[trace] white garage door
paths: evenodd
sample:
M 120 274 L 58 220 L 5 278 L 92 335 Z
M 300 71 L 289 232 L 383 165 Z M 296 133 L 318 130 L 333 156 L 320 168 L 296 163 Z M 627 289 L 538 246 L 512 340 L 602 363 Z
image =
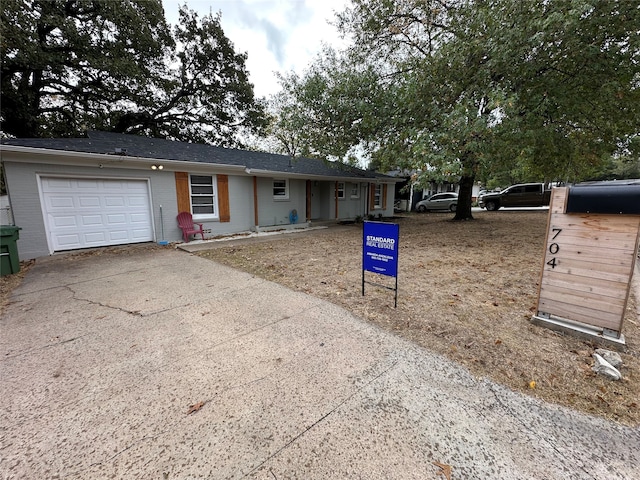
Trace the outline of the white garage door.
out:
M 115 179 L 73 178 L 41 177 L 43 209 L 50 246 L 54 251 L 152 241 L 153 237 L 152 222 L 148 183 L 144 180 Z

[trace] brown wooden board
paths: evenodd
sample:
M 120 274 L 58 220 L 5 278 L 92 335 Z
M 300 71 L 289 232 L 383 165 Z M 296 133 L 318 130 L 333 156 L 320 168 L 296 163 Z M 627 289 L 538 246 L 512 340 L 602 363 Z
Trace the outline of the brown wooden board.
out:
M 538 315 L 556 317 L 597 327 L 620 332 L 628 298 L 640 231 L 640 216 L 604 214 L 566 214 L 567 187 L 553 189 L 539 291 Z

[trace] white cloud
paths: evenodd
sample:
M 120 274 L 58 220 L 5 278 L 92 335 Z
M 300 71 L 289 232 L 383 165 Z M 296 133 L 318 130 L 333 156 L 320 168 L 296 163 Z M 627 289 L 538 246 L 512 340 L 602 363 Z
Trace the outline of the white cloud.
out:
M 210 13 L 222 12 L 222 26 L 227 36 L 234 44 L 237 51 L 248 53 L 247 68 L 257 96 L 267 96 L 279 90 L 275 72 L 295 71 L 299 73 L 309 64 L 321 49 L 323 43 L 334 44 L 339 41 L 337 30 L 327 22 L 334 19 L 334 12 L 344 10 L 347 0 L 191 0 L 186 2 L 189 8 L 198 12 L 201 16 Z M 167 21 L 173 24 L 177 23 L 179 5 L 186 3 L 179 0 L 163 0 Z

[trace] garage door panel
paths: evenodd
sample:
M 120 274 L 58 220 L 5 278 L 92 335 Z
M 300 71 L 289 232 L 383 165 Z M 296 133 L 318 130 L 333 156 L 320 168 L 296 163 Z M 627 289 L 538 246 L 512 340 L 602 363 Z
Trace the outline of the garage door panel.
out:
M 103 184 L 103 188 L 107 190 L 114 191 L 118 191 L 127 190 L 129 185 L 129 181 L 123 181 L 111 180 L 109 181 L 105 181 Z
M 49 191 L 59 191 L 68 192 L 71 188 L 73 183 L 71 179 L 55 178 L 43 178 L 42 182 L 43 188 L 45 188 Z
M 108 196 L 104 198 L 105 206 L 108 207 L 121 207 L 126 205 L 126 199 L 122 196 Z
M 133 233 L 133 237 L 135 240 L 144 241 L 143 239 L 147 238 L 150 234 L 151 233 L 149 229 L 134 229 L 132 233 Z
M 147 201 L 145 197 L 141 196 L 129 196 L 128 199 L 128 205 L 131 207 L 143 207 L 146 205 Z
M 81 222 L 82 226 L 89 227 L 101 226 L 103 224 L 103 220 L 102 215 L 82 215 L 81 218 Z
M 141 194 L 146 194 L 147 190 L 146 185 L 140 184 L 138 184 L 126 183 L 125 186 L 128 191 L 128 192 L 132 193 L 137 192 Z
M 71 182 L 71 184 L 75 186 L 78 190 L 87 190 L 91 189 L 94 190 L 98 189 L 100 185 L 103 182 L 94 181 L 96 180 L 80 179 L 76 179 L 76 180 Z
M 55 197 L 49 197 L 48 207 L 51 209 L 71 209 L 75 208 L 74 200 L 73 197 L 67 196 L 59 196 Z
M 106 232 L 102 231 L 95 231 L 97 232 L 86 233 L 82 236 L 86 243 L 93 244 L 97 243 L 101 244 L 107 240 Z
M 119 241 L 126 240 L 129 238 L 130 234 L 131 233 L 126 230 L 121 230 L 119 231 L 115 230 L 111 230 L 110 232 L 109 230 L 109 237 L 111 241 L 117 242 Z M 135 236 L 131 235 L 134 238 L 131 238 L 135 240 Z
M 78 226 L 76 216 L 53 216 L 49 215 L 49 225 L 59 228 L 70 227 L 74 228 Z
M 62 248 L 57 248 L 60 250 L 76 248 L 81 248 L 80 237 L 78 234 L 73 234 L 67 235 L 61 234 L 56 237 L 57 245 Z
M 41 181 L 45 214 L 48 220 L 47 226 L 52 245 L 53 251 L 150 241 L 154 240 L 147 180 L 99 179 L 75 179 L 43 177 Z
M 99 208 L 101 205 L 100 197 L 96 196 L 86 196 L 82 195 L 78 197 L 77 207 L 82 208 L 88 208 L 90 209 Z
M 127 218 L 126 214 L 109 214 L 107 215 L 106 216 L 106 224 L 111 226 L 122 225 L 126 224 L 127 222 Z M 146 216 L 143 216 L 145 223 L 147 220 Z
M 129 215 L 129 217 L 130 223 L 135 224 L 145 224 L 145 226 L 148 222 L 147 221 L 146 215 L 141 213 L 133 213 Z

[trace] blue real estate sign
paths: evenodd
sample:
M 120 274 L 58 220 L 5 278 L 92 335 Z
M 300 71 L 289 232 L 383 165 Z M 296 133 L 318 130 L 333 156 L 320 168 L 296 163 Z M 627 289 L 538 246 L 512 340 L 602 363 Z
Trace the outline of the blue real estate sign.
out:
M 363 270 L 372 272 L 397 278 L 398 262 L 399 224 L 376 222 L 365 222 L 363 232 Z

